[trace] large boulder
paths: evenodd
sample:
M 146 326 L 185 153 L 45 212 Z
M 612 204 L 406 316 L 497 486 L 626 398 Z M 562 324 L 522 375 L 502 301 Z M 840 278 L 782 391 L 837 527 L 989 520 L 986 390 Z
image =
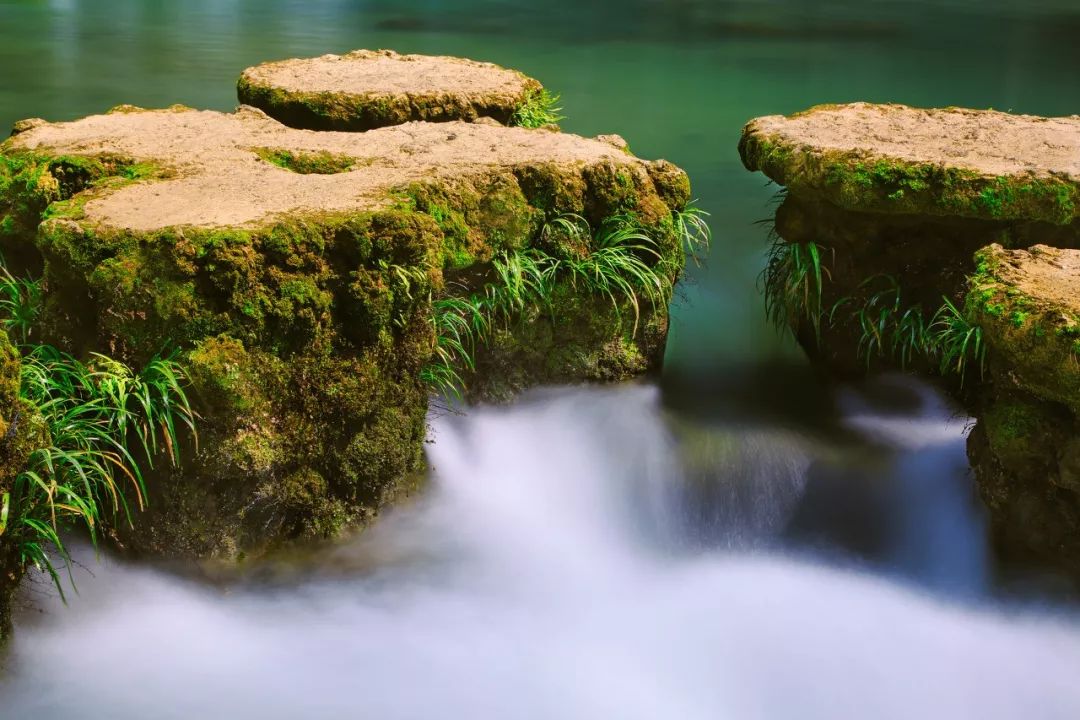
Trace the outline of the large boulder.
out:
M 406 489 L 421 466 L 429 388 L 422 380 L 437 345 L 434 302 L 484 293 L 494 279 L 493 261 L 526 251 L 567 258 L 593 252 L 588 239 L 566 248 L 543 228 L 559 217 L 582 216 L 595 228 L 614 216 L 628 216 L 656 241 L 656 253 L 641 256 L 671 283 L 683 268 L 683 250 L 676 219 L 690 197 L 686 175 L 669 163 L 639 160 L 616 144 L 555 132 L 464 122 L 410 123 L 358 133 L 314 132 L 289 128 L 252 107 L 225 114 L 178 107 L 155 111 L 123 106 L 107 114 L 62 123 L 24 122 L 0 150 L 0 248 L 26 265 L 42 264 L 48 292 L 44 326 L 49 339 L 78 354 L 99 350 L 136 364 L 171 346 L 182 348 L 200 418 L 200 440 L 181 472 L 151 478 L 151 508 L 123 540 L 136 548 L 169 555 L 239 557 L 293 536 L 331 536 L 346 524 L 361 523 Z M 657 367 L 662 355 L 668 317 L 665 303 L 643 304 L 633 312 L 563 276 L 554 276 L 549 306 L 500 319 L 488 342 L 475 349 L 475 366 L 460 368 L 474 396 L 503 396 L 534 383 L 621 379 Z

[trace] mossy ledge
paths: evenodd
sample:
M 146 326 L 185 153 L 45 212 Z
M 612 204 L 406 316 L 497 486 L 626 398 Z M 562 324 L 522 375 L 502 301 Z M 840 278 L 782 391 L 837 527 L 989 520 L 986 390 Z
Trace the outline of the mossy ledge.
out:
M 0 243 L 17 271 L 38 266 L 44 274 L 47 298 L 42 323 L 48 340 L 78 355 L 98 350 L 137 363 L 171 345 L 181 348 L 199 418 L 199 449 L 189 448 L 182 471 L 159 470 L 149 479 L 150 505 L 118 539 L 132 549 L 172 557 L 245 558 L 297 537 L 330 537 L 347 525 L 363 524 L 410 487 L 421 466 L 429 388 L 420 380 L 437 344 L 431 316 L 434 299 L 483 292 L 495 260 L 514 250 L 536 248 L 550 255 L 591 252 L 590 247 L 553 247 L 542 228 L 556 218 L 580 214 L 595 228 L 614 215 L 628 217 L 655 241 L 656 255 L 647 259 L 673 283 L 685 260 L 675 217 L 690 200 L 686 175 L 670 163 L 641 161 L 604 142 L 558 133 L 473 123 L 415 123 L 358 133 L 314 133 L 287 128 L 252 107 L 228 114 L 177 108 L 158 112 L 129 108 L 68 123 L 32 122 L 0 146 Z M 500 397 L 536 382 L 622 379 L 657 367 L 666 331 L 667 307 L 644 306 L 640 318 L 616 312 L 609 298 L 581 293 L 569 284 L 554 287 L 544 312 L 506 321 L 478 353 L 469 394 Z M 301 159 L 333 160 L 333 173 L 303 172 L 267 160 L 267 149 Z
M 852 211 L 1008 221 L 1039 221 L 1066 226 L 1080 217 L 1080 117 L 1049 118 L 1009 114 L 990 110 L 946 109 L 919 109 L 901 105 L 852 104 L 824 105 L 790 116 L 771 116 L 754 119 L 745 126 L 739 148 L 745 167 L 761 172 L 803 198 L 822 200 Z
M 266 63 L 244 70 L 237 84 L 239 102 L 257 107 L 290 127 L 319 130 L 362 131 L 414 121 L 441 122 L 458 120 L 471 122 L 483 117 L 502 124 L 512 124 L 520 109 L 536 101 L 544 90 L 539 82 L 518 72 L 489 63 L 444 56 L 405 55 L 387 50 L 357 50 L 350 53 Z

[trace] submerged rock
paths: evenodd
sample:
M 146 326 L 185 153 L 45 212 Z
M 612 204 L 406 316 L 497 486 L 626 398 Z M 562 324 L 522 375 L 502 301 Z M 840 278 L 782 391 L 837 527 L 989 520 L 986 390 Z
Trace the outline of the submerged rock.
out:
M 307 129 L 360 131 L 414 121 L 442 122 L 456 120 L 473 121 L 479 118 L 492 118 L 503 124 L 510 124 L 516 112 L 542 91 L 541 83 L 518 72 L 487 63 L 446 56 L 403 55 L 387 50 L 359 50 L 344 54 L 266 63 L 245 70 L 237 84 L 240 102 L 259 108 L 286 125 Z
M 170 556 L 239 558 L 293 537 L 333 535 L 347 524 L 361 523 L 408 489 L 421 464 L 430 387 L 424 375 L 447 341 L 438 324 L 439 305 L 485 296 L 493 288 L 538 281 L 522 265 L 544 261 L 543 305 L 504 306 L 460 370 L 473 397 L 501 397 L 534 383 L 621 379 L 658 366 L 667 332 L 667 301 L 633 303 L 589 290 L 560 269 L 590 256 L 601 239 L 550 231 L 553 220 L 580 216 L 596 230 L 613 217 L 628 217 L 656 243 L 638 258 L 668 287 L 682 270 L 684 254 L 677 218 L 689 200 L 688 178 L 673 164 L 643 161 L 607 143 L 561 133 L 465 122 L 412 123 L 357 133 L 303 131 L 286 127 L 253 107 L 226 114 L 180 107 L 155 111 L 125 106 L 73 122 L 26 124 L 0 147 L 0 247 L 16 270 L 41 268 L 48 290 L 43 319 L 46 338 L 79 355 L 97 351 L 138 363 L 174 345 L 182 350 L 200 420 L 199 448 L 190 447 L 182 473 L 159 470 L 149 481 L 150 511 L 136 515 L 134 531 L 122 531 L 123 541 L 133 548 Z
M 790 327 L 814 359 L 831 370 L 851 375 L 879 367 L 900 367 L 942 377 L 980 420 L 969 440 L 969 454 L 993 517 L 995 534 L 1005 555 L 1035 557 L 1080 572 L 1080 483 L 1074 483 L 1080 439 L 1080 371 L 1077 356 L 1080 250 L 1080 214 L 1080 117 L 1047 118 L 965 109 L 922 110 L 904 106 L 857 104 L 819 107 L 788 117 L 773 116 L 750 121 L 739 145 L 744 164 L 784 186 L 765 285 L 773 319 Z

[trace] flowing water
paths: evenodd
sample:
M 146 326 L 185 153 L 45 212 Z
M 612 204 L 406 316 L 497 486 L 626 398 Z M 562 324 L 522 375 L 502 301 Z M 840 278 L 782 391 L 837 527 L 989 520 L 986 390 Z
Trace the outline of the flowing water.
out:
M 963 449 L 966 422 L 933 389 L 904 378 L 882 378 L 857 386 L 828 386 L 806 369 L 796 348 L 766 327 L 755 279 L 763 264 L 770 188 L 740 167 L 735 149 L 741 124 L 752 116 L 856 99 L 1000 108 L 1043 114 L 1072 114 L 1080 109 L 1080 11 L 1073 0 L 1006 2 L 587 0 L 330 1 L 0 0 L 0 125 L 22 117 L 73 118 L 121 103 L 229 108 L 238 71 L 260 60 L 370 47 L 471 56 L 520 68 L 563 94 L 567 130 L 590 135 L 618 131 L 642 157 L 665 157 L 686 168 L 718 234 L 709 266 L 692 270 L 674 311 L 666 369 L 658 383 L 538 390 L 511 406 L 432 417 L 429 489 L 360 538 L 268 566 L 239 581 L 207 586 L 150 568 L 85 557 L 77 596 L 64 608 L 41 583 L 29 585 L 0 688 L 0 718 L 430 718 L 646 718 L 1079 717 L 1080 626 L 1072 606 L 1041 599 L 1042 581 L 1001 589 Z

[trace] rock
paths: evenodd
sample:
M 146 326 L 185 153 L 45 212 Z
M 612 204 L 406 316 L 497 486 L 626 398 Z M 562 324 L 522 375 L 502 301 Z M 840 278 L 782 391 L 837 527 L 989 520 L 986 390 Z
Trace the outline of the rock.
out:
M 542 89 L 540 83 L 518 72 L 489 63 L 444 56 L 404 55 L 387 50 L 359 50 L 344 54 L 266 63 L 245 70 L 237 84 L 240 102 L 260 108 L 286 125 L 307 129 L 361 131 L 413 121 L 437 122 L 491 118 L 502 124 L 510 124 L 515 112 Z
M 974 321 L 980 326 L 995 367 L 1000 368 L 1002 379 L 1040 398 L 1064 405 L 1080 415 L 1080 250 L 1054 248 L 1038 244 L 1027 250 L 1007 250 L 995 244 L 980 251 L 976 257 L 977 270 L 971 280 L 968 304 Z
M 786 188 L 776 211 L 775 237 L 764 285 L 773 319 L 790 327 L 816 363 L 837 374 L 858 375 L 881 368 L 898 368 L 938 377 L 978 420 L 967 447 L 982 496 L 990 510 L 993 535 L 1004 557 L 1052 564 L 1080 577 L 1080 460 L 1080 370 L 1080 240 L 1080 118 L 1044 118 L 956 108 L 924 110 L 903 106 L 858 104 L 818 107 L 788 117 L 772 116 L 753 120 L 745 127 L 739 150 L 746 168 L 761 171 Z
M 673 220 L 690 199 L 686 174 L 669 163 L 641 161 L 605 143 L 560 133 L 465 122 L 414 122 L 357 133 L 313 132 L 288 128 L 253 107 L 225 114 L 178 107 L 152 112 L 126 106 L 119 112 L 35 127 L 0 144 L 0 250 L 30 267 L 43 264 L 49 294 L 43 329 L 47 339 L 79 355 L 97 350 L 136 364 L 171 346 L 180 346 L 200 419 L 199 448 L 188 447 L 183 472 L 149 477 L 150 508 L 122 538 L 133 549 L 171 556 L 238 558 L 295 537 L 329 537 L 347 525 L 363 524 L 407 488 L 420 468 L 430 387 L 422 381 L 437 346 L 434 302 L 483 294 L 497 276 L 492 260 L 520 250 L 571 260 L 591 253 L 589 237 L 566 243 L 543 231 L 545 222 L 565 214 L 584 215 L 595 228 L 612 216 L 630 212 L 657 243 L 656 272 L 673 282 L 683 267 L 683 248 Z M 502 398 L 534 383 L 622 379 L 659 366 L 667 330 L 667 305 L 642 303 L 639 314 L 566 281 L 550 287 L 550 307 L 499 320 L 488 341 L 475 349 L 475 370 L 461 368 L 473 396 Z
M 1065 226 L 1080 216 L 1080 118 L 1050 118 L 957 108 L 925 110 L 899 105 L 854 104 L 824 105 L 790 116 L 771 116 L 754 119 L 744 129 L 739 150 L 746 168 L 759 171 L 803 198 L 824 200 L 847 210 L 994 220 L 1037 220 Z
M 26 119 L 20 120 L 14 123 L 11 133 L 12 136 L 19 134 L 43 125 L 47 124 L 46 120 L 39 118 L 30 118 Z

